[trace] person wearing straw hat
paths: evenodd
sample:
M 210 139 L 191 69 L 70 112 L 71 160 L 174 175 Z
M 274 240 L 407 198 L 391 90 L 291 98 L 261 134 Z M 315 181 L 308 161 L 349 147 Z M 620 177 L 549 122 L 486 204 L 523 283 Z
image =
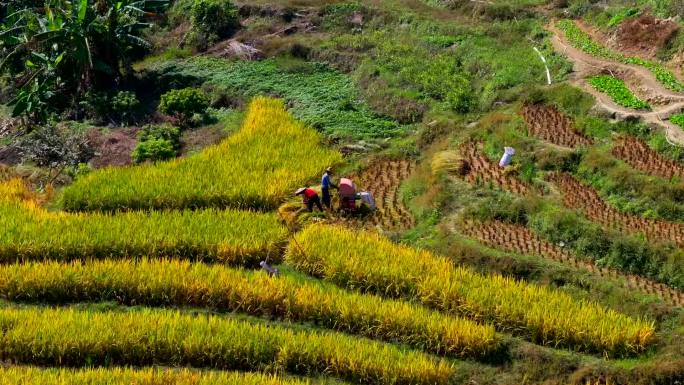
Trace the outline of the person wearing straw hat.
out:
M 322 206 L 321 201 L 316 191 L 312 189 L 307 187 L 308 188 L 301 188 L 296 191 L 294 195 L 303 195 L 303 203 L 307 208 L 309 212 L 313 212 L 313 208 L 314 204 L 322 213 L 324 211 Z
M 331 167 L 327 167 L 323 175 L 321 183 L 322 201 L 323 205 L 328 209 L 331 209 L 331 200 L 330 189 L 331 187 L 336 189 L 338 188 L 332 181 L 332 176 L 333 172 Z

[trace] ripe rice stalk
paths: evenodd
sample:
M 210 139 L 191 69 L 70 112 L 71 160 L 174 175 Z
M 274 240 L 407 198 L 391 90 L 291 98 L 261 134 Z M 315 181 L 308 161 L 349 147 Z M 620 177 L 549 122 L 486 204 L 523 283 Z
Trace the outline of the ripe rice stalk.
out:
M 26 366 L 15 366 L 13 367 L 0 367 L 0 385 L 27 385 L 31 384 L 50 385 L 66 385 L 70 384 L 87 385 L 100 385 L 104 384 L 113 385 L 217 385 L 306 385 L 311 382 L 301 380 L 280 378 L 269 374 L 228 372 L 200 371 L 185 369 L 164 369 L 152 368 L 138 369 L 126 368 L 48 369 Z
M 286 111 L 282 101 L 258 96 L 251 103 L 241 130 L 218 145 L 212 146 L 193 156 L 159 163 L 123 168 L 108 168 L 96 171 L 81 178 L 65 189 L 60 199 L 62 208 L 71 211 L 100 211 L 202 208 L 210 207 L 267 210 L 276 209 L 293 190 L 304 185 L 328 166 L 341 162 L 341 154 L 321 146 L 321 136 L 313 129 L 298 121 Z
M 0 308 L 0 359 L 17 363 L 76 367 L 93 366 L 130 365 L 143 366 L 148 365 L 177 366 L 254 371 L 268 368 L 303 375 L 324 374 L 361 384 L 448 384 L 455 372 L 454 364 L 422 353 L 401 349 L 395 346 L 335 333 L 296 330 L 275 324 L 241 321 L 231 318 L 208 315 L 194 315 L 176 311 L 140 309 L 127 312 L 80 311 L 70 308 L 51 309 L 26 307 L 20 308 Z
M 0 229 L 0 262 L 11 262 L 19 260 L 41 260 L 45 259 L 68 260 L 86 258 L 132 258 L 144 256 L 164 256 L 197 260 L 217 261 L 242 266 L 257 266 L 261 260 L 268 258 L 276 262 L 280 260 L 288 231 L 280 224 L 276 214 L 233 210 L 219 211 L 215 209 L 175 211 L 130 212 L 113 215 L 102 213 L 78 213 L 50 212 L 40 206 L 33 195 L 20 180 L 15 179 L 5 183 L 0 183 Z
M 237 312 L 295 322 L 311 322 L 326 328 L 389 342 L 400 342 L 432 353 L 463 358 L 487 359 L 502 352 L 502 342 L 492 326 L 481 325 L 469 320 L 446 315 L 401 301 L 386 300 L 376 296 L 350 293 L 333 285 L 302 280 L 288 275 L 272 278 L 265 274 L 213 265 L 174 260 L 143 260 L 137 262 L 114 260 L 69 263 L 41 262 L 0 266 L 0 298 L 13 301 L 62 303 L 112 301 L 121 303 L 154 306 L 190 306 L 228 312 Z
M 291 243 L 285 260 L 298 269 L 342 286 L 390 297 L 415 299 L 426 305 L 451 314 L 463 315 L 480 321 L 493 323 L 499 330 L 525 336 L 534 342 L 546 345 L 570 347 L 582 351 L 617 356 L 629 355 L 641 352 L 656 340 L 653 322 L 632 318 L 588 301 L 575 299 L 564 293 L 497 275 L 485 276 L 463 267 L 456 267 L 448 260 L 430 253 L 395 244 L 379 235 L 357 232 L 339 227 L 314 225 L 296 235 L 296 243 Z

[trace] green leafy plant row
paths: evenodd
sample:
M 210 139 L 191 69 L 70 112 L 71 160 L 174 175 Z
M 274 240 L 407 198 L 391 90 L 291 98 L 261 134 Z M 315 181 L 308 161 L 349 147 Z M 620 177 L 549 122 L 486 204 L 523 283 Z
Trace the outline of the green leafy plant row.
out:
M 638 109 L 650 109 L 650 105 L 637 97 L 632 93 L 622 80 L 608 75 L 600 75 L 589 78 L 589 83 L 596 89 L 601 92 L 608 94 L 616 104 L 629 108 Z
M 275 261 L 279 260 L 287 233 L 275 214 L 233 210 L 219 211 L 214 209 L 174 211 L 129 212 L 112 215 L 100 213 L 76 213 L 50 212 L 40 206 L 20 180 L 14 179 L 0 185 L 0 250 L 0 262 L 23 260 L 49 259 L 66 260 L 88 258 L 134 258 L 144 256 L 159 256 L 217 261 L 242 266 L 256 266 L 262 260 L 269 257 Z
M 628 64 L 632 64 L 642 66 L 651 71 L 659 82 L 669 89 L 678 92 L 684 92 L 684 86 L 671 71 L 667 70 L 662 64 L 649 60 L 642 59 L 637 57 L 629 57 L 613 51 L 593 41 L 592 37 L 581 29 L 571 20 L 560 20 L 556 25 L 564 33 L 572 45 L 582 50 L 591 55 Z
M 335 333 L 294 330 L 283 326 L 235 320 L 231 318 L 206 315 L 193 315 L 175 311 L 145 309 L 127 312 L 109 312 L 81 311 L 70 308 L 52 309 L 26 308 L 5 308 L 0 311 L 0 356 L 5 361 L 42 365 L 56 365 L 76 367 L 115 365 L 137 365 L 185 366 L 229 370 L 245 370 L 278 369 L 294 374 L 324 374 L 362 384 L 447 384 L 454 373 L 453 364 L 416 352 L 404 350 L 394 346 Z
M 266 274 L 228 268 L 221 265 L 208 265 L 175 260 L 142 260 L 137 262 L 108 260 L 85 263 L 73 263 L 43 262 L 0 266 L 0 297 L 15 301 L 44 301 L 56 303 L 68 303 L 84 301 L 118 301 L 126 304 L 203 307 L 221 311 L 244 313 L 295 322 L 313 322 L 318 325 L 339 331 L 391 342 L 401 342 L 432 353 L 469 358 L 485 358 L 500 351 L 501 339 L 491 326 L 480 325 L 472 321 L 446 315 L 403 302 L 382 299 L 372 295 L 354 294 L 331 285 L 324 285 L 288 275 L 271 278 Z
M 585 351 L 617 355 L 631 354 L 642 351 L 655 340 L 653 323 L 631 318 L 588 301 L 577 300 L 566 294 L 496 275 L 484 276 L 466 268 L 454 266 L 451 262 L 430 253 L 395 244 L 377 235 L 360 233 L 339 227 L 317 225 L 309 227 L 296 235 L 296 242 L 291 242 L 286 259 L 290 264 L 303 271 L 345 287 L 374 292 L 385 296 L 410 298 L 449 313 L 465 315 L 483 321 L 494 323 L 499 329 L 523 335 L 538 343 L 555 346 L 566 346 Z
M 103 368 L 79 369 L 47 369 L 25 366 L 16 366 L 12 367 L 0 367 L 0 385 L 25 385 L 30 384 L 53 385 L 66 385 L 70 384 L 89 385 L 130 385 L 134 384 L 159 385 L 296 385 L 305 385 L 310 383 L 293 379 L 283 379 L 272 375 L 253 373 L 195 371 L 187 369 L 155 369 Z
M 257 96 L 251 104 L 241 130 L 221 143 L 206 149 L 197 155 L 175 160 L 126 168 L 109 168 L 92 172 L 65 189 L 61 198 L 61 206 L 68 211 L 85 211 L 96 210 L 105 211 L 128 210 L 204 208 L 208 207 L 273 210 L 298 188 L 307 183 L 327 167 L 341 161 L 341 155 L 322 146 L 320 134 L 292 117 L 285 109 L 282 101 Z
M 679 126 L 684 129 L 684 114 L 677 114 L 670 117 L 670 121 L 675 124 Z

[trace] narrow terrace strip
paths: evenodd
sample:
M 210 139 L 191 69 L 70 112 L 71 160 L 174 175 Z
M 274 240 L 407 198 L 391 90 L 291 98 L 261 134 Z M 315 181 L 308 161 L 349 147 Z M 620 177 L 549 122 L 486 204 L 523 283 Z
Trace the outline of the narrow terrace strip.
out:
M 583 269 L 604 278 L 608 278 L 622 282 L 626 288 L 641 291 L 647 294 L 657 296 L 667 303 L 680 307 L 684 307 L 684 293 L 678 291 L 663 284 L 652 281 L 636 275 L 622 273 L 617 270 L 600 267 L 592 263 L 578 259 L 555 245 L 542 239 L 532 231 L 524 226 L 516 225 L 496 221 L 485 223 L 468 221 L 459 226 L 460 232 L 469 237 L 473 238 L 490 247 L 519 254 L 536 256 L 552 260 L 574 268 Z
M 508 191 L 515 194 L 526 195 L 532 192 L 532 187 L 517 178 L 509 173 L 506 173 L 504 168 L 489 160 L 480 150 L 477 143 L 470 142 L 463 145 L 460 150 L 463 159 L 467 162 L 468 172 L 465 176 L 466 181 L 472 184 L 495 184 L 504 190 Z
M 58 368 L 49 369 L 26 366 L 15 366 L 11 367 L 0 367 L 0 385 L 67 385 L 71 384 L 86 385 L 130 385 L 134 384 L 157 385 L 293 385 L 307 385 L 311 382 L 295 379 L 286 379 L 267 374 L 252 373 L 196 371 L 187 369 L 163 369 L 151 368 L 147 369 L 113 368 L 70 369 Z
M 637 354 L 654 342 L 654 327 L 651 322 L 635 319 L 588 301 L 577 300 L 562 292 L 496 275 L 484 276 L 464 267 L 456 267 L 448 260 L 430 253 L 395 244 L 377 234 L 356 232 L 340 227 L 314 225 L 297 234 L 288 249 L 286 261 L 300 270 L 348 288 L 378 293 L 384 296 L 410 298 L 451 314 L 459 314 L 495 324 L 500 330 L 522 335 L 539 344 L 570 347 L 583 351 L 617 356 Z
M 646 219 L 638 216 L 621 213 L 606 203 L 594 189 L 584 185 L 569 174 L 561 173 L 550 174 L 549 179 L 559 187 L 563 194 L 563 202 L 566 207 L 580 210 L 590 219 L 606 227 L 613 228 L 624 231 L 642 233 L 649 239 L 675 243 L 681 246 L 684 245 L 684 224 Z
M 80 311 L 69 308 L 54 309 L 28 308 L 2 308 L 0 312 L 0 359 L 17 363 L 41 365 L 60 365 L 74 367 L 124 365 L 137 365 L 185 366 L 212 369 L 255 371 L 267 368 L 303 375 L 324 374 L 361 384 L 405 384 L 424 385 L 447 384 L 454 374 L 454 368 L 451 363 L 420 353 L 401 349 L 394 346 L 334 333 L 299 331 L 271 324 L 257 324 L 209 315 L 190 315 L 175 311 L 140 310 L 127 312 L 100 312 Z
M 615 157 L 624 161 L 636 169 L 648 174 L 662 177 L 670 179 L 674 177 L 680 178 L 684 180 L 684 165 L 664 157 L 652 149 L 644 141 L 632 136 L 621 136 L 615 143 L 612 149 L 612 153 Z
M 547 142 L 557 145 L 572 148 L 591 145 L 594 141 L 577 131 L 571 118 L 567 116 L 554 107 L 541 104 L 526 104 L 522 109 L 521 114 L 527 124 L 531 135 Z
M 463 358 L 487 359 L 502 353 L 501 339 L 492 326 L 481 325 L 469 320 L 449 316 L 401 301 L 385 300 L 376 296 L 350 293 L 335 286 L 284 275 L 272 278 L 265 273 L 233 269 L 218 265 L 210 265 L 173 260 L 142 260 L 138 262 L 122 261 L 96 261 L 88 263 L 77 262 L 69 264 L 53 262 L 18 264 L 0 266 L 0 298 L 17 301 L 61 303 L 111 301 L 127 304 L 155 306 L 192 306 L 227 312 L 235 312 L 293 322 L 311 322 L 321 327 L 389 342 L 400 342 L 431 353 Z

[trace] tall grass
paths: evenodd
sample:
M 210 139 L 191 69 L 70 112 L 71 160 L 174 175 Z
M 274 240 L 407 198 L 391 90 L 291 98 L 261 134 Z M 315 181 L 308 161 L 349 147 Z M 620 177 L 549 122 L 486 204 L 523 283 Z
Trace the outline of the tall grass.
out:
M 496 275 L 484 276 L 465 268 L 455 267 L 447 260 L 426 252 L 394 244 L 380 236 L 334 227 L 317 225 L 310 227 L 299 233 L 289 247 L 286 260 L 300 270 L 347 287 L 391 297 L 414 298 L 427 305 L 449 313 L 465 315 L 481 321 L 494 323 L 499 329 L 526 336 L 536 342 L 547 345 L 572 347 L 583 351 L 617 355 L 625 355 L 641 352 L 654 341 L 654 328 L 652 323 L 631 318 L 593 303 L 574 299 L 566 294 Z
M 221 210 L 129 212 L 113 215 L 98 213 L 78 213 L 50 212 L 41 207 L 21 181 L 15 179 L 0 185 L 0 263 L 21 260 L 49 259 L 66 260 L 84 258 L 122 258 L 146 256 L 159 256 L 218 261 L 241 266 L 256 266 L 262 260 L 268 257 L 275 261 L 280 260 L 287 231 L 279 222 L 276 214 L 229 210 Z
M 310 382 L 291 379 L 283 379 L 271 375 L 254 373 L 220 372 L 204 372 L 185 369 L 143 369 L 117 368 L 105 369 L 101 368 L 81 369 L 45 369 L 33 367 L 0 367 L 0 385 L 66 385 L 70 384 L 89 385 L 226 385 L 306 385 Z
M 18 264 L 0 266 L 0 297 L 15 301 L 33 301 L 57 303 L 87 301 L 118 301 L 125 304 L 180 306 L 196 306 L 223 311 L 238 312 L 296 322 L 312 322 L 327 328 L 390 342 L 400 342 L 434 353 L 469 358 L 486 358 L 500 352 L 501 339 L 491 326 L 479 325 L 472 321 L 448 316 L 400 301 L 384 300 L 376 296 L 354 294 L 320 282 L 304 281 L 288 275 L 272 278 L 265 274 L 227 268 L 222 266 L 167 260 L 142 260 L 138 262 L 122 261 L 101 261 L 83 264 L 79 262 L 68 264 L 53 262 Z
M 120 313 L 80 311 L 69 308 L 64 309 L 7 308 L 0 310 L 0 359 L 39 365 L 85 366 L 138 365 L 186 366 L 234 370 L 248 370 L 278 369 L 294 374 L 325 374 L 362 384 L 446 384 L 455 372 L 452 364 L 417 352 L 403 350 L 394 346 L 332 333 L 298 331 L 271 324 L 257 324 L 220 317 L 204 315 L 193 316 L 174 311 L 157 311 L 143 310 Z
M 243 126 L 239 132 L 217 145 L 208 148 L 196 155 L 167 162 L 124 168 L 109 168 L 97 171 L 81 178 L 65 189 L 60 199 L 62 208 L 72 211 L 204 208 L 208 207 L 269 210 L 274 208 L 296 189 L 318 175 L 324 168 L 341 160 L 341 155 L 321 146 L 321 137 L 317 132 L 294 119 L 285 109 L 282 101 L 257 96 L 251 103 Z

